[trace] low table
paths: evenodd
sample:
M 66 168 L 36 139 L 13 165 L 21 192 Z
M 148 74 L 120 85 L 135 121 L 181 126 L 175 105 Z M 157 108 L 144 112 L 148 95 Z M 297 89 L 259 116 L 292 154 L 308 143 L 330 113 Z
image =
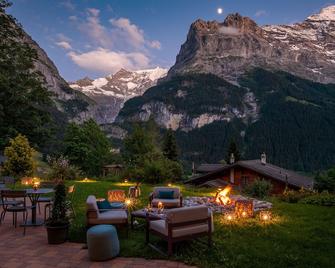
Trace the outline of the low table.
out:
M 152 212 L 148 212 L 148 211 L 144 209 L 139 209 L 141 210 L 138 210 L 131 212 L 131 229 L 135 228 L 134 227 L 134 222 L 135 218 L 139 218 L 146 219 L 148 213 L 149 220 L 158 220 L 164 218 L 164 214 L 159 214 L 157 213 L 157 209 L 153 209 L 153 211 Z

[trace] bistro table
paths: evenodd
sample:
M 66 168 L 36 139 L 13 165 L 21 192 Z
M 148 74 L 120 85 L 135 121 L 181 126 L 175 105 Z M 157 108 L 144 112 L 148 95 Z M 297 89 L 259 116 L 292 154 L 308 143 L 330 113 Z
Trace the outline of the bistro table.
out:
M 26 193 L 30 200 L 32 205 L 32 209 L 31 207 L 32 212 L 31 221 L 28 221 L 26 225 L 25 223 L 25 226 L 40 226 L 44 224 L 44 221 L 36 219 L 36 213 L 37 203 L 40 196 L 46 194 L 53 193 L 54 191 L 54 189 L 50 188 L 39 188 L 35 190 L 33 189 L 26 189 Z

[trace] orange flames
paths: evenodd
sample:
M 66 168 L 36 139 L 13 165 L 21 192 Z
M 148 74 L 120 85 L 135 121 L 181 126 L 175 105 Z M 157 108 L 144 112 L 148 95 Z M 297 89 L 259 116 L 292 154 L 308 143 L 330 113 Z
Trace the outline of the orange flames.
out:
M 222 205 L 227 205 L 231 203 L 231 200 L 228 195 L 232 189 L 233 188 L 229 185 L 222 190 L 217 193 L 215 199 L 216 202 Z

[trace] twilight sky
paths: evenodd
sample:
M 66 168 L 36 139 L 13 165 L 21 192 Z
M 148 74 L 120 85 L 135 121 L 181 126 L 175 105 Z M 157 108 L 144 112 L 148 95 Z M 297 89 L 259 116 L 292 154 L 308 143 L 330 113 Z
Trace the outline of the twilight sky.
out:
M 164 67 L 170 67 L 174 62 L 181 45 L 185 40 L 190 24 L 197 19 L 223 21 L 227 14 L 237 12 L 244 16 L 249 16 L 259 24 L 287 24 L 304 20 L 308 16 L 317 12 L 324 6 L 335 4 L 335 0 L 255 0 L 251 1 L 245 0 L 46 0 L 11 0 L 15 3 L 7 12 L 15 16 L 24 28 L 45 51 L 54 62 L 64 78 L 70 82 L 86 76 L 93 78 L 104 76 L 113 73 L 122 68 L 133 70 L 159 66 Z M 218 8 L 224 9 L 222 14 L 217 13 Z

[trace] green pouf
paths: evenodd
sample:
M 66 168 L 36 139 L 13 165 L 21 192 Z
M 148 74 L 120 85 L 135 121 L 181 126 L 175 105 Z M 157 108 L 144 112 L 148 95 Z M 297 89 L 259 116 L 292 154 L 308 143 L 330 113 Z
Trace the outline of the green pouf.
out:
M 103 261 L 108 260 L 117 256 L 120 250 L 119 241 L 116 228 L 112 225 L 97 225 L 90 228 L 87 232 L 87 242 L 89 257 L 92 261 Z

